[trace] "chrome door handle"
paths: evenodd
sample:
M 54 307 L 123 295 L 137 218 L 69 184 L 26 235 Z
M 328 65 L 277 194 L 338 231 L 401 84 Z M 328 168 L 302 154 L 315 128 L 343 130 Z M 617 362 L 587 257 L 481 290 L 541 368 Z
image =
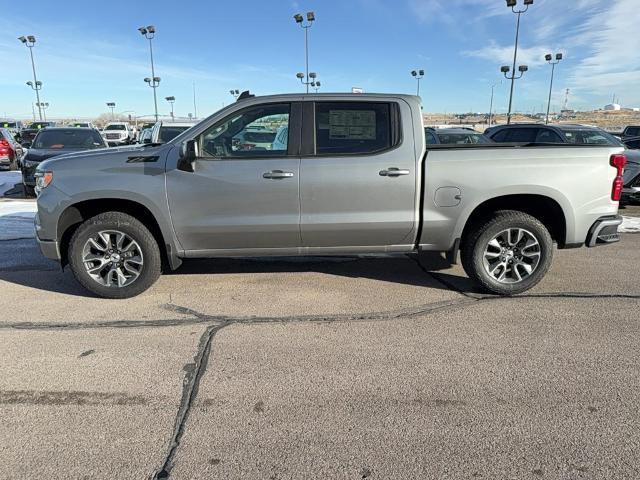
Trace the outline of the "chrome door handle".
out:
M 263 173 L 263 178 L 268 179 L 277 179 L 290 178 L 294 176 L 294 173 L 280 170 L 274 170 L 267 172 Z
M 395 167 L 390 167 L 390 168 L 383 170 L 380 171 L 379 174 L 381 176 L 393 177 L 405 175 L 409 175 L 410 171 L 407 169 L 399 169 Z

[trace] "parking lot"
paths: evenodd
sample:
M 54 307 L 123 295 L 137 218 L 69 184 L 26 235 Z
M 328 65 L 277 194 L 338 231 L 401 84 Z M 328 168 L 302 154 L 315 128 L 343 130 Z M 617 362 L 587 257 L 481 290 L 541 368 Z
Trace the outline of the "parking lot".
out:
M 557 251 L 551 272 L 537 288 L 518 298 L 498 298 L 478 293 L 458 266 L 450 266 L 439 256 L 399 257 L 215 260 L 186 264 L 139 297 L 121 301 L 100 299 L 85 293 L 69 273 L 41 256 L 33 239 L 24 233 L 29 203 L 14 197 L 0 201 L 15 207 L 0 244 L 0 288 L 2 293 L 0 407 L 3 435 L 1 478 L 534 478 L 638 478 L 639 472 L 640 330 L 637 322 L 640 293 L 637 270 L 640 235 L 625 233 L 621 242 L 606 248 Z M 640 216 L 638 207 L 628 207 L 623 215 Z

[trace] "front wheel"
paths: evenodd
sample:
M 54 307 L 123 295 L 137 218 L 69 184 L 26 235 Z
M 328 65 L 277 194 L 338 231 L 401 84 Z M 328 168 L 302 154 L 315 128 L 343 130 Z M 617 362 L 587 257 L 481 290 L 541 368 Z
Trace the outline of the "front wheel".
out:
M 491 219 L 476 227 L 463 241 L 461 248 L 461 256 L 463 267 L 470 278 L 492 293 L 503 295 L 515 295 L 528 290 L 541 281 L 550 267 L 553 255 L 553 241 L 547 228 L 536 218 L 520 211 L 498 211 Z
M 71 269 L 78 282 L 91 292 L 105 298 L 128 298 L 140 294 L 151 286 L 159 277 L 161 270 L 161 258 L 158 244 L 149 230 L 139 221 L 133 217 L 121 212 L 106 212 L 91 218 L 82 223 L 75 232 L 69 244 L 68 257 Z

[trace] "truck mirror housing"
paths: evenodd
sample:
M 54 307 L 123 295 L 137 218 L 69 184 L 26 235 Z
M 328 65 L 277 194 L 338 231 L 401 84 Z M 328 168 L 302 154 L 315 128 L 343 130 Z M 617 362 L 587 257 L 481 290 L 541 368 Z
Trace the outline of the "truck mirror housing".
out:
M 199 150 L 198 141 L 195 139 L 184 141 L 181 147 L 180 154 L 180 160 L 178 164 L 178 168 L 185 171 L 192 172 L 194 171 L 195 162 L 199 155 Z

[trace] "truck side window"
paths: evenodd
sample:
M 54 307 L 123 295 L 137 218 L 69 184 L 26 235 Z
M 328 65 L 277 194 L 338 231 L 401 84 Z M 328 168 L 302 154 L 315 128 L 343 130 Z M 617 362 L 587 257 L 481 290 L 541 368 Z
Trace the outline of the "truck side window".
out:
M 270 104 L 253 107 L 236 113 L 213 126 L 203 133 L 201 137 L 201 148 L 205 157 L 231 158 L 240 157 L 270 157 L 287 155 L 288 147 L 288 136 L 290 104 Z
M 625 132 L 625 135 L 632 136 L 640 136 L 640 128 L 638 127 L 628 127 Z
M 370 102 L 317 102 L 315 106 L 315 121 L 316 155 L 343 155 L 364 154 L 383 151 L 399 143 L 399 136 L 392 128 L 392 112 L 390 103 Z

